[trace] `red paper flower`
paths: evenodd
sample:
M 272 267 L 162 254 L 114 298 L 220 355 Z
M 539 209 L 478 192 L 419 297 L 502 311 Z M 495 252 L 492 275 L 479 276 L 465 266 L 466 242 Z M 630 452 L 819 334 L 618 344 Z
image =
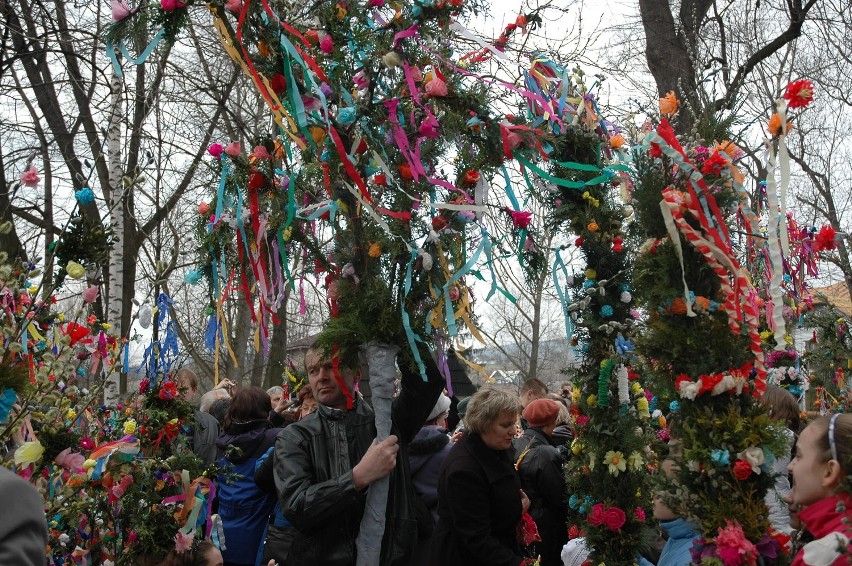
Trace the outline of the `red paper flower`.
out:
M 591 510 L 587 518 L 588 524 L 595 526 L 599 526 L 603 524 L 605 519 L 606 512 L 605 511 L 604 505 L 599 503 L 594 505 Z
M 373 181 L 375 185 L 380 186 L 387 186 L 387 179 L 385 174 L 378 174 L 374 176 Z
M 829 225 L 824 225 L 815 236 L 813 247 L 814 251 L 819 252 L 825 250 L 833 250 L 836 246 L 835 238 L 836 236 L 836 232 L 833 227 Z
M 658 158 L 662 157 L 662 151 L 660 146 L 656 143 L 651 143 L 650 146 L 649 153 L 651 157 Z
M 480 175 L 478 171 L 473 170 L 469 170 L 464 173 L 463 178 L 465 184 L 470 185 L 474 185 L 479 181 Z
M 724 168 L 728 165 L 728 161 L 723 157 L 721 153 L 717 150 L 706 160 L 701 170 L 703 175 L 714 175 L 719 176 Z
M 626 515 L 624 511 L 617 507 L 610 507 L 605 510 L 604 519 L 603 521 L 605 526 L 612 531 L 617 531 L 626 523 Z
M 163 400 L 169 400 L 174 399 L 178 392 L 176 383 L 172 381 L 167 381 L 163 383 L 163 384 L 158 394 L 158 397 Z
M 733 474 L 737 480 L 742 481 L 746 480 L 752 474 L 752 470 L 751 465 L 747 462 L 743 460 L 739 460 L 734 463 L 733 469 Z
M 270 82 L 270 86 L 276 94 L 281 93 L 286 91 L 287 87 L 287 80 L 282 74 L 278 73 L 271 78 Z
M 507 208 L 506 210 L 508 211 L 511 217 L 513 225 L 517 229 L 523 229 L 527 228 L 530 224 L 532 219 L 532 212 L 524 211 L 515 211 Z
M 789 108 L 794 109 L 807 107 L 814 98 L 814 92 L 813 85 L 810 81 L 804 80 L 797 80 L 788 84 L 785 91 L 784 96 Z

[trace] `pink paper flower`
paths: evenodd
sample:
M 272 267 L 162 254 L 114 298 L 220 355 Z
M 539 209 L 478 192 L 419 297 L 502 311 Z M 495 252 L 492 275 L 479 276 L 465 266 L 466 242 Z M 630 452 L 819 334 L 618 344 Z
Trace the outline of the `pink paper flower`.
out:
M 188 534 L 180 530 L 175 534 L 174 540 L 175 542 L 175 552 L 182 553 L 191 550 L 194 537 L 192 533 Z
M 595 526 L 599 526 L 603 524 L 605 517 L 605 509 L 603 504 L 599 503 L 592 506 L 591 512 L 589 514 L 587 518 L 587 522 L 591 525 Z
M 229 11 L 235 14 L 240 14 L 243 5 L 242 0 L 228 0 L 225 4 L 225 8 Z
M 410 67 L 409 71 L 411 78 L 414 82 L 421 82 L 423 78 L 422 72 L 419 67 L 415 66 Z
M 257 145 L 254 149 L 252 153 L 256 159 L 267 160 L 271 160 L 272 156 L 266 148 L 266 147 L 262 145 Z
M 84 303 L 89 304 L 93 303 L 97 299 L 99 292 L 99 286 L 92 285 L 82 292 Z
M 123 0 L 112 0 L 111 6 L 112 16 L 113 21 L 117 22 L 122 20 L 126 18 L 130 15 L 130 9 L 127 3 Z
M 212 156 L 217 159 L 221 159 L 221 156 L 224 151 L 224 147 L 218 143 L 212 143 L 208 148 L 208 153 Z
M 752 566 L 756 565 L 759 553 L 755 545 L 746 538 L 742 528 L 737 522 L 728 520 L 725 528 L 719 527 L 719 534 L 714 541 L 717 547 L 716 552 L 726 566 Z
M 434 116 L 430 115 L 424 121 L 419 128 L 419 132 L 421 136 L 432 139 L 435 139 L 439 137 L 439 133 L 440 125 L 438 121 Z
M 231 157 L 235 157 L 239 156 L 242 150 L 240 144 L 237 142 L 233 142 L 224 148 L 224 153 Z
M 178 0 L 161 0 L 160 6 L 162 10 L 168 12 L 172 12 L 178 9 L 187 7 L 186 5 Z
M 334 47 L 333 39 L 329 34 L 325 34 L 320 40 L 320 49 L 324 54 L 329 54 L 333 51 Z
M 31 187 L 36 187 L 41 180 L 35 167 L 30 165 L 30 168 L 23 172 L 20 179 L 21 183 L 26 186 Z
M 428 96 L 439 97 L 443 97 L 448 95 L 448 89 L 446 83 L 438 77 L 433 77 L 425 86 L 425 91 Z

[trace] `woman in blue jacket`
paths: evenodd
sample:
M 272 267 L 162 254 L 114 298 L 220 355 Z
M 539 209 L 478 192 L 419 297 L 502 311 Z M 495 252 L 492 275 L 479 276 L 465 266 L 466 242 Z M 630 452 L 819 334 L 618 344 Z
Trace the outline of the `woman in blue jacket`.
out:
M 225 536 L 225 548 L 222 552 L 225 566 L 253 566 L 262 540 L 263 533 L 275 504 L 275 497 L 259 487 L 254 480 L 256 462 L 275 442 L 275 438 L 281 428 L 274 428 L 267 418 L 271 409 L 270 396 L 262 389 L 257 387 L 239 389 L 231 401 L 224 422 L 224 432 L 216 442 L 221 455 L 217 461 L 220 468 L 218 493 L 219 509 Z

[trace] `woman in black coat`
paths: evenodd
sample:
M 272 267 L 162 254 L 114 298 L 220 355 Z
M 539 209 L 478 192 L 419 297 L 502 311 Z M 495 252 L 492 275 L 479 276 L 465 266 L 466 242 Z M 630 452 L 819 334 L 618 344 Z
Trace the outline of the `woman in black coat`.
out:
M 524 561 L 515 530 L 529 501 L 522 492 L 512 457 L 512 444 L 521 407 L 517 397 L 497 389 L 483 388 L 470 399 L 465 417 L 465 433 L 453 447 L 443 464 L 438 482 L 438 521 L 432 544 L 431 563 L 436 566 L 518 566 Z
M 561 549 L 568 540 L 566 525 L 567 519 L 566 486 L 562 465 L 563 461 L 558 449 L 550 444 L 559 414 L 559 403 L 550 399 L 537 399 L 529 403 L 522 414 L 528 425 L 522 437 L 515 440 L 515 465 L 523 488 L 530 500 L 529 514 L 536 523 L 542 540 L 535 545 L 535 552 L 541 556 L 541 566 L 562 566 Z

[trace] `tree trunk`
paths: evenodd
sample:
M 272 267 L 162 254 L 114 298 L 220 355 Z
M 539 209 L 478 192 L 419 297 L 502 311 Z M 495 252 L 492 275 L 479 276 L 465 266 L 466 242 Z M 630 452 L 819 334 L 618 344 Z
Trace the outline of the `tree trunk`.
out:
M 678 29 L 685 29 L 686 22 L 676 22 L 668 0 L 639 0 L 640 13 L 646 38 L 646 57 L 649 69 L 654 78 L 660 97 L 673 90 L 680 100 L 689 104 L 681 107 L 676 126 L 679 132 L 688 131 L 695 122 L 695 114 L 699 109 L 699 102 L 696 96 L 696 86 L 695 71 L 690 51 L 683 33 Z M 701 1 L 684 0 L 681 9 L 680 14 L 690 14 L 690 22 L 700 22 L 709 7 L 708 3 Z M 693 31 L 697 29 L 697 23 L 689 27 Z M 696 12 L 703 8 L 702 14 Z
M 107 318 L 113 326 L 112 330 L 118 336 L 123 336 L 124 287 L 124 242 L 125 238 L 124 207 L 124 190 L 121 147 L 121 119 L 123 115 L 123 86 L 121 77 L 114 74 L 111 83 L 111 113 L 107 128 L 107 153 L 111 194 L 109 205 L 109 215 L 112 226 L 113 244 L 110 249 L 107 275 L 109 294 L 107 298 Z M 109 376 L 109 382 L 105 388 L 105 404 L 110 405 L 117 404 L 119 395 L 122 391 L 121 381 L 126 391 L 126 374 L 121 379 L 115 372 Z
M 287 360 L 288 328 L 288 322 L 286 309 L 289 296 L 289 287 L 285 292 L 285 298 L 279 311 L 280 323 L 272 327 L 272 336 L 270 340 L 270 350 L 265 370 L 263 385 L 266 389 L 276 385 L 281 385 L 283 381 L 283 375 L 286 368 Z

